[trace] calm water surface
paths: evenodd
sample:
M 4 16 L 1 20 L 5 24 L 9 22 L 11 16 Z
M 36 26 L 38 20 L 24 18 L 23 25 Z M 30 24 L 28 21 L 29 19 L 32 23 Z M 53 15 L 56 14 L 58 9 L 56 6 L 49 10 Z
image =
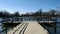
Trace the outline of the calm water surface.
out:
M 0 25 L 1 25 L 2 18 L 0 18 Z M 0 31 L 2 30 L 2 26 L 0 26 Z
M 57 20 L 58 23 L 56 23 L 57 28 L 56 29 L 56 34 L 60 34 L 60 17 L 58 17 Z

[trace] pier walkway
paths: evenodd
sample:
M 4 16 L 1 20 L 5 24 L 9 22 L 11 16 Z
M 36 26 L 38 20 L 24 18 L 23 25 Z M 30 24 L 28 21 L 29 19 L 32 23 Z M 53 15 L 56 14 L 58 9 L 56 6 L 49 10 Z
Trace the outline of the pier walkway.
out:
M 38 23 L 37 21 L 23 21 L 23 22 L 12 29 L 8 31 L 7 30 L 7 34 L 48 34 L 48 31 L 45 29 L 39 24 Z
M 33 21 L 29 22 L 29 24 L 27 28 L 24 33 L 25 34 L 48 34 L 47 30 L 45 30 L 40 24 L 39 25 L 37 21 Z

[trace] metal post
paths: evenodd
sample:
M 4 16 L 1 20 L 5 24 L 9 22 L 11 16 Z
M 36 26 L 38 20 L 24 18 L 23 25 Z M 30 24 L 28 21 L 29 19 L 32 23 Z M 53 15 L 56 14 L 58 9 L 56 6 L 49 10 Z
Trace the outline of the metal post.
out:
M 13 31 L 13 26 L 11 26 Z M 12 20 L 12 23 L 13 23 L 13 20 Z M 13 18 L 12 18 L 13 19 Z
M 6 21 L 6 34 L 7 34 L 7 19 Z M 7 18 L 7 17 L 6 16 L 6 18 Z
M 7 25 L 6 27 L 6 34 L 7 34 Z
M 55 26 L 57 22 L 57 16 L 55 19 L 55 24 L 54 24 Z M 56 34 L 56 26 L 55 27 L 55 34 Z

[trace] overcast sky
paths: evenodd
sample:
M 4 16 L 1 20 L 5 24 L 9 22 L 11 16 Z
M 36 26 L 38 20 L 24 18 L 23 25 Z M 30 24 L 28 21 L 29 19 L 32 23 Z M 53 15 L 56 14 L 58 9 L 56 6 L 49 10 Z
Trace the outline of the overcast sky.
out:
M 7 10 L 8 12 L 13 13 L 17 11 L 22 14 L 23 13 L 30 12 L 34 12 L 40 9 L 41 8 L 45 11 L 49 9 L 56 9 L 56 5 L 58 7 L 60 7 L 60 0 L 0 0 L 0 10 Z

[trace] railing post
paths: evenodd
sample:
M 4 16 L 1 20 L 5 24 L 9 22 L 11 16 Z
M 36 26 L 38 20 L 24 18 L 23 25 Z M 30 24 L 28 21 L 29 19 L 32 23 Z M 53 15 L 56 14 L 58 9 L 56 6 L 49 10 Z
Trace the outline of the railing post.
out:
M 6 34 L 7 34 L 7 25 L 6 27 Z
M 57 22 L 57 16 L 55 19 L 55 24 L 54 24 L 55 26 Z M 56 34 L 56 26 L 55 27 L 55 34 Z
M 6 21 L 6 34 L 7 34 L 7 19 Z M 6 18 L 7 18 L 7 17 L 6 16 Z

